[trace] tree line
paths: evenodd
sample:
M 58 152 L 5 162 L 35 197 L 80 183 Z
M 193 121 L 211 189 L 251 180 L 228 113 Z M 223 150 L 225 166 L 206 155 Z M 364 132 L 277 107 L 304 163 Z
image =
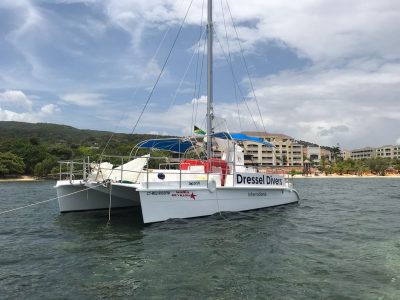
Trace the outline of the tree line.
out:
M 359 175 L 359 176 L 371 174 L 383 176 L 389 173 L 400 174 L 400 159 L 396 158 L 387 158 L 377 157 L 359 160 L 354 160 L 350 158 L 343 159 L 339 146 L 328 147 L 324 146 L 320 147 L 330 152 L 331 160 L 329 160 L 327 156 L 322 156 L 320 161 L 311 161 L 312 168 L 326 175 L 334 174 L 343 175 Z M 296 171 L 293 173 L 300 173 Z M 304 161 L 306 158 L 304 155 Z
M 387 158 L 375 157 L 377 158 L 372 158 L 360 160 L 347 159 L 345 160 L 339 158 L 335 161 L 330 161 L 326 158 L 322 158 L 319 166 L 318 167 L 319 171 L 328 175 L 330 174 L 349 175 L 358 175 L 360 176 L 368 174 L 372 174 L 384 176 L 388 173 L 400 173 L 400 159 L 394 158 L 395 159 Z
M 82 157 L 85 155 L 98 155 L 98 150 L 88 147 L 73 144 L 42 142 L 35 138 L 27 139 L 20 139 L 9 139 L 1 143 L 0 148 L 0 176 L 2 177 L 24 175 L 28 175 L 40 177 L 47 177 L 49 174 L 57 172 L 58 161 L 63 160 L 68 160 Z
M 14 177 L 22 175 L 26 175 L 44 178 L 58 174 L 60 161 L 79 160 L 83 160 L 90 156 L 91 161 L 99 160 L 106 141 L 104 141 L 99 145 L 84 145 L 60 143 L 42 142 L 35 138 L 29 139 L 10 139 L 0 144 L 0 177 Z M 111 143 L 110 150 L 103 154 L 127 156 L 135 144 L 133 143 L 126 144 L 119 141 Z M 143 149 L 136 154 L 141 155 L 145 153 Z M 117 165 L 120 161 L 114 161 Z

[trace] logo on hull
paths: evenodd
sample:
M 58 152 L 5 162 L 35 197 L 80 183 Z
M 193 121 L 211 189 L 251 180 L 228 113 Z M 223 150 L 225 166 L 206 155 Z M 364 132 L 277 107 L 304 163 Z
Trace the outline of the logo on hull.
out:
M 176 193 L 172 193 L 171 196 L 174 197 L 185 198 L 189 198 L 195 200 L 196 200 L 197 195 L 193 192 L 192 192 L 185 190 L 178 190 L 174 192 Z

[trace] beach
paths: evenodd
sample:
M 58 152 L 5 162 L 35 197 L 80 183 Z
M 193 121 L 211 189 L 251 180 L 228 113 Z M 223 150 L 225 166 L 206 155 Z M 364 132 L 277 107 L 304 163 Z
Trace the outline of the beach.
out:
M 32 176 L 24 176 L 26 175 L 18 177 L 12 178 L 0 178 L 0 182 L 20 182 L 18 181 L 27 182 L 33 181 L 37 181 L 41 180 L 37 178 Z

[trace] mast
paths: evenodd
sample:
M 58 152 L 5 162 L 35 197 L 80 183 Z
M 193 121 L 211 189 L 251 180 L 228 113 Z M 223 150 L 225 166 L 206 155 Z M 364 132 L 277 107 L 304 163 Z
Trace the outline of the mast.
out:
M 213 133 L 212 123 L 213 111 L 213 72 L 212 68 L 213 58 L 213 35 L 212 12 L 212 0 L 208 0 L 208 11 L 207 34 L 207 63 L 208 61 L 207 68 L 207 148 L 207 158 L 211 158 L 212 154 L 212 145 L 211 136 Z

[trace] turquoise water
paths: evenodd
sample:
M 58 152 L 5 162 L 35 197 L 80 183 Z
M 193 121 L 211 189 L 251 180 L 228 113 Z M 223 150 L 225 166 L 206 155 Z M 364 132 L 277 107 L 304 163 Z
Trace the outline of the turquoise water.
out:
M 377 179 L 297 179 L 295 185 L 303 199 L 299 204 L 239 213 L 230 213 L 188 220 L 174 220 L 145 226 L 140 223 L 140 212 L 134 209 L 113 211 L 111 224 L 107 227 L 108 211 L 102 211 L 64 214 L 59 215 L 56 200 L 0 216 L 0 299 L 240 299 L 400 299 L 400 179 Z M 55 197 L 54 182 L 35 182 L 31 183 L 0 183 L 0 211 Z

